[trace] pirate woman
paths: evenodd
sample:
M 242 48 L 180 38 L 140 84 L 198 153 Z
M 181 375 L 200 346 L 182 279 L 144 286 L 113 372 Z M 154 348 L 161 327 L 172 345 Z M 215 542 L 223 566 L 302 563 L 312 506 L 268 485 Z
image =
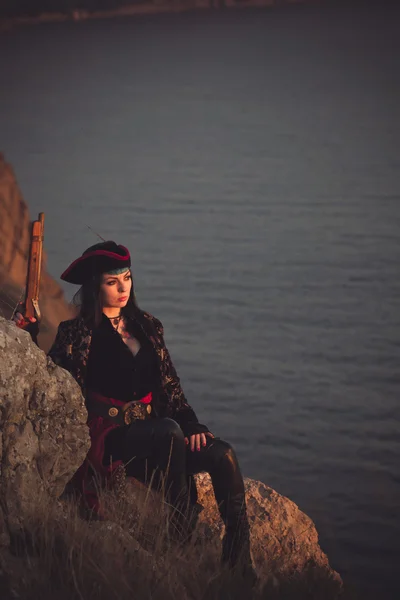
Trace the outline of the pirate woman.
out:
M 78 295 L 79 315 L 74 319 L 60 323 L 55 341 L 48 354 L 54 362 L 71 373 L 81 387 L 86 403 L 91 441 L 91 447 L 85 461 L 74 478 L 79 484 L 88 504 L 99 511 L 98 499 L 88 483 L 90 474 L 99 476 L 103 481 L 109 481 L 116 469 L 123 466 L 126 475 L 148 483 L 154 473 L 163 474 L 170 504 L 181 514 L 185 506 L 197 503 L 188 486 L 189 476 L 204 471 L 210 474 L 218 507 L 225 526 L 222 555 L 222 561 L 232 568 L 239 564 L 248 572 L 251 568 L 249 527 L 246 510 L 243 480 L 234 450 L 227 442 L 213 436 L 206 426 L 200 423 L 184 394 L 163 337 L 163 327 L 160 320 L 138 308 L 132 282 L 130 253 L 126 248 L 110 240 L 90 247 L 65 270 L 61 277 L 64 281 L 81 285 Z

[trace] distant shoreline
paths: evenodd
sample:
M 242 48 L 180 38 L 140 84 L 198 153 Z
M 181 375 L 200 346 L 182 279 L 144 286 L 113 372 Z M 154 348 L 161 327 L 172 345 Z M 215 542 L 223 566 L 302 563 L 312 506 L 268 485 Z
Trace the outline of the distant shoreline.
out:
M 16 27 L 20 26 L 69 21 L 79 22 L 96 19 L 106 19 L 120 17 L 169 13 L 179 13 L 203 10 L 240 9 L 263 7 L 285 6 L 295 4 L 306 3 L 307 0 L 193 0 L 189 1 L 179 0 L 147 0 L 141 4 L 125 5 L 112 10 L 92 11 L 81 9 L 73 10 L 68 13 L 54 12 L 43 13 L 36 16 L 28 16 L 0 18 L 0 32 L 10 30 Z

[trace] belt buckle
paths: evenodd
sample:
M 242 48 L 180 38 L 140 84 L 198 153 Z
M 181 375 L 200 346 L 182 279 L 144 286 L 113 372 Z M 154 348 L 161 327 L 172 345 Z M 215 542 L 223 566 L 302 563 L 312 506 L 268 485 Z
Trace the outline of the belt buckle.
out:
M 134 420 L 146 420 L 146 412 L 148 416 L 152 412 L 152 408 L 150 404 L 145 407 L 144 403 L 138 402 L 129 405 L 124 413 L 124 422 L 127 426 Z

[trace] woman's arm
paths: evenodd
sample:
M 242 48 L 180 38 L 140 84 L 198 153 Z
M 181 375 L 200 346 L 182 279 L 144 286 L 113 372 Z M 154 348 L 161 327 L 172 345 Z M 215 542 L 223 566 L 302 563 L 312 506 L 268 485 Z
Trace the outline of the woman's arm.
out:
M 69 341 L 63 323 L 60 323 L 57 332 L 55 340 L 48 353 L 48 356 L 52 359 L 54 363 L 63 368 L 71 372 L 71 354 Z
M 209 432 L 207 427 L 199 422 L 194 410 L 188 403 L 182 388 L 181 384 L 164 339 L 164 330 L 162 324 L 158 319 L 153 319 L 161 342 L 162 374 L 162 384 L 168 400 L 167 410 L 170 417 L 177 421 L 186 436 Z

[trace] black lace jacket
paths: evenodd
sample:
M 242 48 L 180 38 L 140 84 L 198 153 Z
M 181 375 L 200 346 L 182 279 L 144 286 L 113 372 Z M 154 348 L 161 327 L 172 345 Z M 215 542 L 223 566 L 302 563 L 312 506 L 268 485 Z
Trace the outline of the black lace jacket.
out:
M 157 408 L 159 416 L 172 418 L 177 421 L 187 436 L 197 433 L 207 432 L 208 428 L 198 422 L 198 418 L 186 399 L 178 376 L 165 343 L 163 326 L 160 321 L 148 313 L 140 311 L 135 319 L 144 333 L 155 349 L 159 359 L 160 377 L 160 390 L 157 401 Z M 92 330 L 81 316 L 60 323 L 55 341 L 48 354 L 55 363 L 69 371 L 79 384 L 85 396 L 86 371 L 92 336 Z

